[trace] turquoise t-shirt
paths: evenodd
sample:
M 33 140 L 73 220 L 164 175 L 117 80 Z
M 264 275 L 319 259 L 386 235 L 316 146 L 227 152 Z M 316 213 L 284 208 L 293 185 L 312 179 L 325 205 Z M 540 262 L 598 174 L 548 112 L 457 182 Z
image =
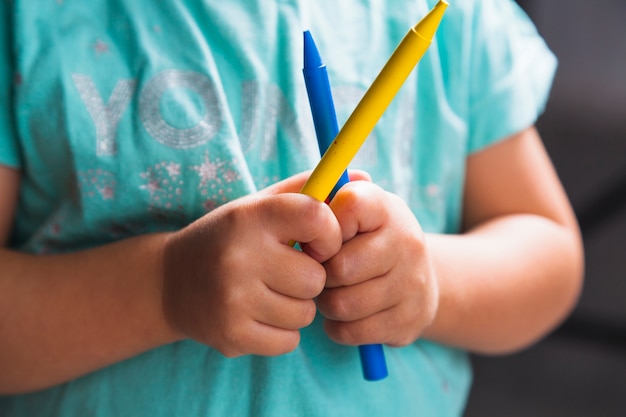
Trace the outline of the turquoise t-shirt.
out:
M 436 0 L 323 0 L 229 1 L 62 0 L 34 3 L 16 0 L 0 2 L 0 164 L 19 168 L 24 175 L 10 247 L 32 253 L 61 253 L 103 244 L 146 232 L 178 229 L 216 207 L 300 171 L 314 167 L 319 158 L 302 75 L 302 31 L 310 29 L 327 64 L 341 125 L 408 29 L 433 7 Z M 302 343 L 293 353 L 271 358 L 252 356 L 228 359 L 209 347 L 188 340 L 164 346 L 62 385 L 27 395 L 0 397 L 0 413 L 3 417 L 74 416 L 461 416 L 472 376 L 465 352 L 423 340 L 402 348 L 385 348 L 390 377 L 375 383 L 362 380 L 357 348 L 337 345 L 324 336 L 320 317 L 302 332 Z M 435 40 L 351 165 L 369 171 L 377 183 L 404 198 L 427 232 L 459 233 L 466 156 L 533 124 L 545 105 L 556 61 L 521 10 L 510 0 L 452 0 Z

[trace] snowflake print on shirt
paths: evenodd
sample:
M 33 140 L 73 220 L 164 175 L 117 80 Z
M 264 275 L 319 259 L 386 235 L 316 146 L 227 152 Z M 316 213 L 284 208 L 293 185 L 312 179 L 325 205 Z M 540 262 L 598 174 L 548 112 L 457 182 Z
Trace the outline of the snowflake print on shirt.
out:
M 241 176 L 233 167 L 232 163 L 228 161 L 223 161 L 219 158 L 212 160 L 206 151 L 202 161 L 199 165 L 184 167 L 180 163 L 163 161 L 158 163 L 139 174 L 144 182 L 139 188 L 149 193 L 150 205 L 148 209 L 158 217 L 185 217 L 185 209 L 183 202 L 183 194 L 192 192 L 192 187 L 202 198 L 202 212 L 208 212 L 232 199 L 238 197 L 233 192 L 233 185 L 241 180 Z M 186 171 L 193 171 L 196 175 L 184 175 Z
M 176 216 L 184 216 L 182 201 L 182 196 L 184 181 L 181 176 L 181 165 L 174 162 L 169 162 L 161 161 L 140 174 L 140 177 L 146 182 L 139 188 L 148 192 L 150 196 L 150 203 L 149 210 L 157 215 L 157 217 L 171 217 L 173 213 Z
M 212 161 L 206 151 L 203 161 L 200 165 L 190 167 L 197 172 L 199 181 L 198 188 L 201 194 L 205 199 L 203 205 L 204 210 L 208 212 L 232 199 L 232 184 L 242 179 L 237 171 L 232 168 L 232 163 L 228 161 L 222 161 L 219 157 Z
M 98 196 L 103 200 L 111 200 L 115 198 L 116 182 L 113 172 L 111 172 L 100 169 L 88 169 L 90 170 L 82 171 L 77 173 L 78 181 L 78 185 L 82 195 L 85 195 L 92 198 Z

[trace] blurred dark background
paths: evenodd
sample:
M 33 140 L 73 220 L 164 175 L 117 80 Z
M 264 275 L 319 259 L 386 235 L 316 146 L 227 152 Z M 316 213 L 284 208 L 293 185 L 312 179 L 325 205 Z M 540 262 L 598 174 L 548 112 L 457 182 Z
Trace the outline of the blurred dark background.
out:
M 524 8 L 559 59 L 559 67 L 546 112 L 537 123 L 538 127 L 579 219 L 586 250 L 586 280 L 580 303 L 570 318 L 552 334 L 528 350 L 514 355 L 501 357 L 473 357 L 475 380 L 465 417 L 517 416 L 550 417 L 626 416 L 626 0 L 517 0 Z

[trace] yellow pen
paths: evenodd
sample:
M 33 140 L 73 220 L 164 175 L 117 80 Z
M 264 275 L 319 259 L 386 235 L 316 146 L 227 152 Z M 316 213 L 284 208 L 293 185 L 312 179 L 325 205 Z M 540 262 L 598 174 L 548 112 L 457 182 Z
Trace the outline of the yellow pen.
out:
M 406 79 L 422 57 L 430 45 L 448 5 L 447 1 L 440 0 L 436 6 L 413 27 L 407 33 L 335 138 L 303 187 L 300 192 L 322 201 L 326 199 L 357 152 L 399 90 Z

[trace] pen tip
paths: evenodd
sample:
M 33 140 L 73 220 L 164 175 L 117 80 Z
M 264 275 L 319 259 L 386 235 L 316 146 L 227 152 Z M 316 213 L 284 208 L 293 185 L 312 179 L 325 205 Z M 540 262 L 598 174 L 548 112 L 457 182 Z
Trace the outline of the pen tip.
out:
M 445 12 L 449 4 L 446 0 L 439 0 L 439 2 L 430 10 L 428 14 L 423 17 L 413 28 L 414 31 L 418 33 L 423 37 L 427 39 L 432 39 L 434 36 L 437 30 Z
M 323 64 L 318 49 L 309 30 L 305 30 L 304 33 L 304 68 L 318 68 L 324 65 Z

